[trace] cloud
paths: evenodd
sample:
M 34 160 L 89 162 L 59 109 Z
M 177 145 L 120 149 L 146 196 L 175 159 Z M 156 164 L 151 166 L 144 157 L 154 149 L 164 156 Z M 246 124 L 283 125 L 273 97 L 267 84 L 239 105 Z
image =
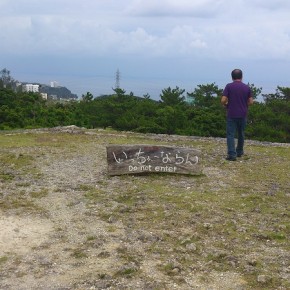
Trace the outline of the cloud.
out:
M 166 35 L 162 37 L 158 37 L 150 34 L 143 29 L 144 28 L 139 28 L 127 34 L 122 34 L 121 41 L 119 44 L 119 52 L 127 54 L 133 54 L 142 55 L 145 57 L 165 57 L 163 56 L 172 57 L 189 55 L 193 55 L 194 51 L 199 51 L 207 48 L 206 44 L 201 38 L 199 34 L 194 32 L 191 27 L 185 26 L 176 27 Z
M 220 6 L 223 1 L 215 0 L 197 0 L 193 1 L 187 0 L 181 0 L 177 1 L 173 0 L 161 0 L 157 1 L 151 0 L 144 1 L 140 0 L 135 0 L 127 7 L 126 12 L 130 15 L 148 17 L 158 17 L 162 16 L 165 17 L 199 17 L 204 18 L 211 17 L 215 15 Z
M 0 0 L 0 36 L 1 42 L 0 53 L 4 53 L 23 55 L 27 54 L 62 55 L 122 56 L 155 57 L 183 57 L 215 59 L 221 60 L 238 59 L 290 59 L 290 25 L 289 16 L 290 2 L 281 0 L 273 1 L 268 0 L 238 1 L 234 2 L 227 0 L 163 0 L 156 1 L 152 0 L 143 1 L 137 0 L 124 1 L 102 0 L 97 1 L 81 0 L 20 0 L 16 1 Z
M 270 10 L 271 12 L 274 8 L 274 10 L 290 10 L 290 2 L 287 0 L 274 0 L 276 1 L 270 0 L 253 0 L 252 3 L 252 5 L 254 5 L 259 8 L 266 9 Z
M 129 31 L 120 31 L 97 23 L 90 19 L 85 20 L 56 16 L 34 16 L 13 18 L 15 17 L 6 18 L 5 22 L 0 22 L 1 29 L 0 34 L 1 38 L 5 40 L 1 48 L 2 51 L 11 52 L 13 51 L 18 54 L 29 53 L 29 54 L 46 53 L 57 53 L 61 54 L 74 53 L 88 53 L 93 55 L 124 54 L 134 54 L 152 56 L 187 54 L 196 49 L 206 48 L 206 44 L 196 32 L 189 26 L 179 26 L 175 27 L 165 35 L 159 36 L 148 32 L 140 26 Z M 12 37 L 14 35 L 18 37 Z

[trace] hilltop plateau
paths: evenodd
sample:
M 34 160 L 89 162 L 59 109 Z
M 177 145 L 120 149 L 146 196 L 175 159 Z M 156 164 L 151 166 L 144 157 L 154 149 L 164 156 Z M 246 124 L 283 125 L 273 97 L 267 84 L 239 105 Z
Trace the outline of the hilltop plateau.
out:
M 290 289 L 290 213 L 289 209 L 290 189 L 289 178 L 290 144 L 252 141 L 246 140 L 246 155 L 234 162 L 225 161 L 226 146 L 225 139 L 155 134 L 141 134 L 108 130 L 90 130 L 73 126 L 44 129 L 0 131 L 0 289 L 146 289 L 245 289 Z M 156 173 L 151 174 L 111 176 L 107 175 L 106 147 L 110 144 L 150 144 L 175 146 L 198 149 L 201 153 L 202 174 L 193 176 L 187 175 Z

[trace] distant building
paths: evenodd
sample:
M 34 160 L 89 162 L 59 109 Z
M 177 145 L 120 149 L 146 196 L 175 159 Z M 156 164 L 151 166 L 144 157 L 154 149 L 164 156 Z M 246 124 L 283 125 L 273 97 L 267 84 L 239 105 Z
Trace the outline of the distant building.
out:
M 25 84 L 23 85 L 22 86 L 22 91 L 25 92 L 39 92 L 39 85 L 33 84 Z
M 58 98 L 58 96 L 56 95 L 49 95 L 49 98 L 53 100 L 57 100 Z
M 59 86 L 58 82 L 55 81 L 51 81 L 50 83 L 50 87 L 55 88 L 59 87 Z

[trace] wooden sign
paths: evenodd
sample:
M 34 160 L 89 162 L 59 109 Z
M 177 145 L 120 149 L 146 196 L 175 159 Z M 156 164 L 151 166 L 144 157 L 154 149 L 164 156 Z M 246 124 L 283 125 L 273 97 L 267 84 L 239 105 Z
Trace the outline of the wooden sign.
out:
M 194 175 L 201 174 L 200 157 L 200 151 L 190 148 L 165 146 L 149 145 L 112 145 L 107 147 L 108 175 L 136 174 L 139 173 L 164 173 L 187 174 Z

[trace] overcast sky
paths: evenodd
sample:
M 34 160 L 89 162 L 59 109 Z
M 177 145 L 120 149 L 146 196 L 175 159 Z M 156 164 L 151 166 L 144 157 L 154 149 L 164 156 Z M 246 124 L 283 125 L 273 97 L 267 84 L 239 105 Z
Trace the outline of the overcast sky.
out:
M 48 84 L 52 81 L 56 81 L 72 90 L 80 96 L 88 91 L 95 96 L 114 92 L 116 70 L 120 71 L 120 87 L 139 96 L 149 93 L 153 99 L 157 99 L 163 88 L 178 86 L 190 92 L 199 84 L 215 83 L 222 88 L 230 81 L 230 71 L 235 68 L 241 68 L 244 72 L 244 81 L 263 88 L 263 93 L 275 92 L 277 85 L 290 87 L 290 0 L 127 0 L 0 0 L 0 69 L 6 68 L 10 70 L 12 77 L 20 81 L 39 82 Z

